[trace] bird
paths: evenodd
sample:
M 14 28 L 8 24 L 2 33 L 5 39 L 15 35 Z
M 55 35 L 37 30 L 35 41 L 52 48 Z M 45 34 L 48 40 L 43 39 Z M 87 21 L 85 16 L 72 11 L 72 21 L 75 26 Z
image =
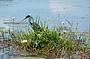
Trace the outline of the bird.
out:
M 34 23 L 34 20 L 32 16 L 28 15 L 23 19 L 23 21 L 28 18 L 29 20 L 27 21 L 31 22 L 31 18 Z
M 25 19 L 23 20 L 28 19 L 29 23 L 34 31 L 35 32 L 41 32 L 42 30 L 40 26 L 37 22 L 34 22 L 34 20 L 32 16 L 28 15 L 24 18 Z
M 32 19 L 34 18 L 29 15 L 27 15 L 24 19 L 30 18 Z

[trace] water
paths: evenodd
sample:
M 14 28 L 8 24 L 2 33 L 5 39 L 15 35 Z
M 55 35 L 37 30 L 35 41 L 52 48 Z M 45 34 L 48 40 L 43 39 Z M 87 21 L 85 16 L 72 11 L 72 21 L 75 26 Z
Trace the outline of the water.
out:
M 29 14 L 35 17 L 37 16 L 41 16 L 43 18 L 43 22 L 48 15 L 50 18 L 50 19 L 54 19 L 54 20 L 51 24 L 51 26 L 53 26 L 52 24 L 60 23 L 61 22 L 66 20 L 64 19 L 67 19 L 72 22 L 73 22 L 74 25 L 72 26 L 75 28 L 78 21 L 79 25 L 78 23 L 78 30 L 76 31 L 81 31 L 86 30 L 88 29 L 88 25 L 90 22 L 90 0 L 67 0 L 69 1 L 65 0 L 21 0 L 23 1 L 19 0 L 0 0 L 0 18 L 5 18 L 16 17 L 16 19 L 20 20 L 24 18 L 27 14 Z M 61 17 L 58 17 L 58 13 L 60 16 Z M 57 21 L 57 17 L 59 18 Z M 2 25 L 5 26 L 7 25 Z M 2 24 L 1 22 L 0 24 Z
M 10 59 L 13 51 L 12 52 L 12 48 L 11 46 L 9 50 L 9 48 L 0 49 L 0 59 Z
M 3 53 L 1 49 L 0 55 L 0 59 L 10 59 L 9 52 L 10 51 L 6 51 Z

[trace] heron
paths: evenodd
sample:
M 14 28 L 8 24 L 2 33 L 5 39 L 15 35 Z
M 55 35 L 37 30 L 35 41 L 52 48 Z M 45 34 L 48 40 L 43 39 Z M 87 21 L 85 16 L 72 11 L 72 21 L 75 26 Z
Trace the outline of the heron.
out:
M 31 27 L 34 31 L 35 32 L 41 32 L 42 30 L 42 29 L 38 23 L 36 22 L 34 22 L 34 20 L 32 16 L 28 15 L 24 18 L 25 19 L 23 20 L 28 19 L 29 23 L 31 26 Z

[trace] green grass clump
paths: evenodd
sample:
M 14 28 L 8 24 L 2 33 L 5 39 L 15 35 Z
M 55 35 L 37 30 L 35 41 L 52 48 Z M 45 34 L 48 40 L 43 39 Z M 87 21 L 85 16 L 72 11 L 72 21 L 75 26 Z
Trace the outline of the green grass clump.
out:
M 62 33 L 57 31 L 57 30 L 52 29 L 52 30 L 47 28 L 49 27 L 44 24 L 43 25 L 41 21 L 40 23 L 40 17 L 38 20 L 34 21 L 34 25 L 32 25 L 32 30 L 34 31 L 30 32 L 26 32 L 21 35 L 19 34 L 21 33 L 17 33 L 15 39 L 14 37 L 15 41 L 14 41 L 16 45 L 24 47 L 19 51 L 23 51 L 24 49 L 24 52 L 28 52 L 28 54 L 30 54 L 31 56 L 31 54 L 36 56 L 48 58 L 55 58 L 59 57 L 57 58 L 63 57 L 63 55 L 67 55 L 69 58 L 75 53 L 78 51 L 81 51 L 85 53 L 87 50 L 86 46 L 87 47 L 86 43 L 85 45 L 84 43 L 81 47 L 81 44 L 77 42 L 74 38 L 75 38 L 75 33 L 71 32 L 67 33 L 63 33 L 62 35 Z M 20 38 L 24 39 L 22 40 L 26 40 L 28 41 L 24 43 L 20 42 L 19 41 Z M 30 21 L 32 19 L 29 19 L 29 23 Z M 40 28 L 40 29 L 37 28 L 41 27 Z M 35 24 L 36 22 L 36 26 Z

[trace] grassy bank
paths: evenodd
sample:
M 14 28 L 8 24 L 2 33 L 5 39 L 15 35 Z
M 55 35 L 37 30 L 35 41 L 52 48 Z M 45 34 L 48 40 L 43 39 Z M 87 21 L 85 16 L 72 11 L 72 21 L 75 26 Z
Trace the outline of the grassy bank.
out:
M 44 59 L 44 58 L 32 57 L 17 57 L 15 58 L 12 59 Z
M 48 25 L 44 24 L 42 24 L 44 23 L 40 21 L 40 18 L 35 19 L 29 15 L 25 18 L 26 20 L 28 16 L 29 17 L 28 20 L 29 25 L 30 25 L 33 31 L 29 31 L 30 29 L 26 32 L 21 33 L 17 32 L 14 33 L 14 35 L 11 35 L 12 39 L 12 43 L 16 45 L 14 46 L 17 46 L 17 49 L 16 50 L 24 53 L 21 53 L 25 56 L 34 56 L 43 57 L 48 59 L 51 58 L 49 59 L 56 58 L 61 58 L 61 57 L 63 58 L 65 56 L 69 59 L 73 58 L 73 55 L 78 55 L 78 54 L 82 57 L 84 57 L 85 55 L 89 57 L 90 56 L 90 52 L 87 48 L 88 46 L 89 45 L 85 43 L 87 38 L 88 37 L 83 34 L 82 36 L 85 38 L 82 38 L 82 41 L 80 37 L 78 40 L 77 34 L 78 34 L 77 32 L 73 32 L 67 28 L 67 26 L 64 27 L 64 26 L 57 27 L 52 29 L 49 29 Z M 65 32 L 63 32 L 63 29 L 67 29 L 67 31 Z M 29 57 L 27 58 L 26 59 L 30 58 L 28 59 L 34 59 L 30 57 Z M 77 58 L 79 57 L 75 58 L 75 59 L 79 59 Z M 85 58 L 87 59 L 87 57 L 83 58 L 85 59 Z M 25 59 L 24 57 L 22 58 Z M 37 59 L 36 57 L 35 59 Z M 81 34 L 80 35 L 81 37 Z M 83 53 L 83 56 L 82 55 Z
M 12 59 L 45 59 L 45 58 L 33 57 L 17 57 L 15 58 Z M 58 59 L 63 59 L 61 58 L 55 58 Z

